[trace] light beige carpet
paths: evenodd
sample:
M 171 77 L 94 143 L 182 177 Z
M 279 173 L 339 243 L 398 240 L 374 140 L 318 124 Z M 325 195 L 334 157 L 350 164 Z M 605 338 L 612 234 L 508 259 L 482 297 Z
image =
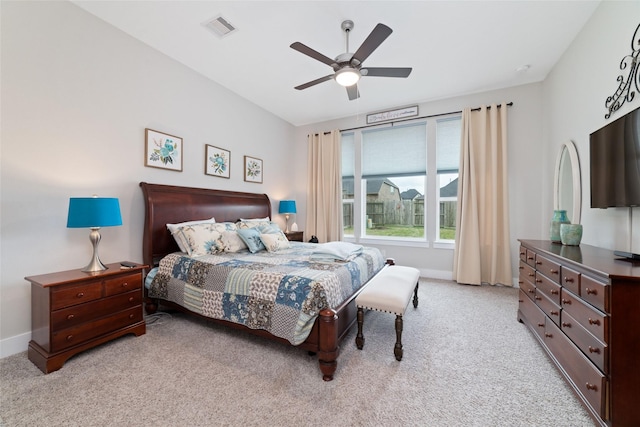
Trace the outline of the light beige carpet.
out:
M 22 353 L 0 360 L 0 425 L 5 426 L 231 426 L 250 425 L 317 426 L 594 426 L 592 421 L 524 325 L 516 321 L 517 290 L 503 287 L 469 287 L 447 281 L 421 280 L 419 309 L 408 308 L 404 324 L 404 359 L 398 363 L 393 356 L 394 316 L 370 311 L 365 317 L 365 347 L 361 352 L 354 347 L 355 327 L 342 345 L 338 369 L 333 382 L 323 382 L 315 358 L 302 351 L 177 314 L 148 326 L 146 336 L 124 337 L 71 358 L 61 370 L 44 376 Z

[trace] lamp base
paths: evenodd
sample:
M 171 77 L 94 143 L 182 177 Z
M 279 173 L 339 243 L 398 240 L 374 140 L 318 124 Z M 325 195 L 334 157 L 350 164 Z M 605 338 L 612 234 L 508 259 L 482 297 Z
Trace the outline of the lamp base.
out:
M 108 269 L 100 260 L 98 254 L 98 245 L 100 241 L 101 237 L 99 232 L 99 228 L 91 228 L 90 239 L 93 246 L 93 254 L 92 259 L 88 265 L 81 271 L 86 272 L 97 272 L 102 271 Z

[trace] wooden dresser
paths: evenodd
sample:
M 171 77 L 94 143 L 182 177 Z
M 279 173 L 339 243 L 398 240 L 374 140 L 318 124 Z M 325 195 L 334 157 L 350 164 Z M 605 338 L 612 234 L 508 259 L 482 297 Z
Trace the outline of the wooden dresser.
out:
M 611 251 L 588 245 L 566 246 L 548 241 L 520 240 L 519 263 L 519 302 L 518 319 L 529 327 L 544 349 L 574 390 L 597 424 L 604 426 L 640 426 L 640 264 L 617 259 Z
M 142 284 L 145 265 L 137 265 L 133 268 L 121 269 L 120 263 L 108 264 L 108 270 L 95 273 L 86 273 L 79 270 L 73 270 L 35 276 L 25 277 L 31 283 L 32 317 L 32 338 L 28 347 L 28 358 L 45 374 L 60 369 L 70 356 L 126 334 L 132 333 L 138 336 L 147 332 L 142 310 L 143 288 Z

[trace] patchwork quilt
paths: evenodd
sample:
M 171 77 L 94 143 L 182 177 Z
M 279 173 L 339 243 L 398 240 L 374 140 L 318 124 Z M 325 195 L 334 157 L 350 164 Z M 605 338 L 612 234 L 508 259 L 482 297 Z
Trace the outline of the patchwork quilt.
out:
M 327 307 L 335 308 L 365 283 L 383 267 L 384 259 L 378 249 L 366 247 L 356 256 L 345 262 L 319 262 L 310 259 L 317 245 L 308 243 L 291 242 L 291 247 L 274 252 L 261 251 L 253 254 L 247 251 L 232 253 L 224 252 L 192 258 L 183 253 L 170 254 L 161 260 L 157 272 L 149 286 L 149 296 L 174 302 L 192 311 L 211 318 L 221 319 L 241 324 L 254 329 L 263 329 L 296 345 L 302 343 L 307 337 L 320 310 Z

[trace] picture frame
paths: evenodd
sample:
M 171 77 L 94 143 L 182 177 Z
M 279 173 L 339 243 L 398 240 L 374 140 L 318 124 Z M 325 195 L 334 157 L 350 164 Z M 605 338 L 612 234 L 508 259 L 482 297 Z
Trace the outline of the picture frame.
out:
M 263 161 L 260 159 L 255 157 L 244 155 L 244 179 L 246 182 L 263 183 Z
M 207 144 L 205 146 L 205 174 L 208 175 L 230 179 L 230 151 L 222 148 Z
M 145 130 L 145 166 L 181 172 L 183 168 L 183 142 L 182 138 L 147 128 Z

